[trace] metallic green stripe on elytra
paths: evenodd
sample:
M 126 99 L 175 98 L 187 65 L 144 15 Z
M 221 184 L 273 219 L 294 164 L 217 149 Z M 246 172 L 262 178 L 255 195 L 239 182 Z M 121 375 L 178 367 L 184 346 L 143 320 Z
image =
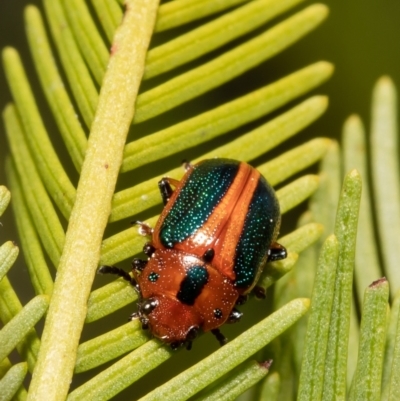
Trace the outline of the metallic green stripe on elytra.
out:
M 249 287 L 254 283 L 262 263 L 265 262 L 271 243 L 274 239 L 275 226 L 280 217 L 280 211 L 278 202 L 275 194 L 273 190 L 263 177 L 261 176 L 249 206 L 249 210 L 245 220 L 243 230 L 237 245 L 234 267 L 235 276 L 235 286 L 239 288 L 245 288 Z
M 199 265 L 200 266 L 194 266 L 189 269 L 186 276 L 182 282 L 181 281 L 180 289 L 176 296 L 178 300 L 185 304 L 189 305 L 193 305 L 196 299 L 200 294 L 203 288 L 208 282 L 208 273 L 207 269 L 203 266 Z
M 183 187 L 181 188 L 174 204 L 165 218 L 161 227 L 159 236 L 162 244 L 168 248 L 173 248 L 175 244 L 180 243 L 198 230 L 206 221 L 223 197 L 234 180 L 239 168 L 240 162 L 226 159 L 210 159 L 196 166 Z

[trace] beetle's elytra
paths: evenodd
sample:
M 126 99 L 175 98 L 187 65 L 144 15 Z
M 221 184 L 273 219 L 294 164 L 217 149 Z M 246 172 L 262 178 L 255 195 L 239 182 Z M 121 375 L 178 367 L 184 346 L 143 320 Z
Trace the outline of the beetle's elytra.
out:
M 279 231 L 280 223 L 280 211 L 275 192 L 258 171 L 246 163 L 228 159 L 209 159 L 194 165 L 188 165 L 186 173 L 180 182 L 166 177 L 158 183 L 165 207 L 154 229 L 138 221 L 144 234 L 151 236 L 151 240 L 144 246 L 144 251 L 148 257 L 147 261 L 133 259 L 133 278 L 123 270 L 112 266 L 102 266 L 99 272 L 118 274 L 133 284 L 139 293 L 138 312 L 133 314 L 131 318 L 139 318 L 144 328 L 149 328 L 152 334 L 175 348 L 184 344 L 188 349 L 200 330 L 213 332 L 222 345 L 227 341 L 218 329 L 221 325 L 238 321 L 242 315 L 234 306 L 244 302 L 246 295 L 253 289 L 266 262 L 286 258 L 286 249 L 275 242 Z

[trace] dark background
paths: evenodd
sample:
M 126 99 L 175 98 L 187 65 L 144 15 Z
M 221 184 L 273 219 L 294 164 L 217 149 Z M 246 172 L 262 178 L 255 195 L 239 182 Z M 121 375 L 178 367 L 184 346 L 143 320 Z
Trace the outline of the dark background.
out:
M 272 76 L 280 77 L 318 60 L 326 60 L 335 64 L 335 73 L 331 80 L 315 92 L 329 95 L 330 106 L 328 111 L 319 122 L 311 127 L 314 134 L 338 137 L 344 119 L 352 113 L 359 113 L 367 124 L 369 117 L 370 100 L 372 87 L 378 78 L 384 74 L 390 75 L 395 83 L 399 82 L 400 72 L 400 53 L 399 49 L 400 27 L 400 3 L 396 0 L 373 0 L 365 1 L 359 0 L 335 1 L 331 0 L 323 2 L 330 7 L 330 15 L 322 25 L 303 39 L 265 64 L 265 71 L 267 82 Z M 31 66 L 24 30 L 23 9 L 28 4 L 42 5 L 40 1 L 12 0 L 0 0 L 0 48 L 7 46 L 17 47 L 27 68 Z M 5 79 L 2 65 L 0 65 L 0 109 L 11 99 Z M 5 144 L 3 127 L 1 123 L 0 134 L 0 144 L 1 158 L 4 157 Z M 305 1 L 296 8 L 300 9 L 315 2 Z M 4 182 L 3 175 L 0 176 L 0 182 Z M 4 172 L 0 167 L 0 174 Z
M 330 16 L 319 28 L 285 51 L 266 63 L 252 75 L 256 81 L 262 79 L 267 83 L 319 60 L 326 60 L 335 64 L 335 72 L 332 79 L 313 93 L 328 94 L 331 103 L 326 114 L 306 130 L 301 141 L 316 136 L 328 136 L 339 140 L 343 122 L 352 113 L 360 114 L 366 126 L 369 126 L 370 99 L 373 87 L 377 79 L 384 74 L 391 76 L 396 85 L 400 82 L 400 53 L 399 49 L 400 27 L 400 0 L 331 0 L 323 2 L 330 7 Z M 41 1 L 9 0 L 0 0 L 0 47 L 13 46 L 19 50 L 27 70 L 33 70 L 24 31 L 23 10 L 27 4 L 35 4 L 41 7 Z M 13 227 L 11 211 L 7 210 L 1 221 L 0 232 L 0 244 L 10 239 L 17 240 L 17 235 Z M 26 283 L 26 270 L 21 255 L 10 274 L 13 284 Z M 6 183 L 4 172 L 4 160 L 7 150 L 3 124 L 0 122 L 0 184 Z M 11 98 L 5 79 L 2 65 L 0 65 L 0 105 L 1 111 Z M 189 354 L 182 354 L 175 360 L 182 368 L 196 358 L 196 350 Z M 18 292 L 22 302 L 25 303 L 34 295 L 31 288 L 24 287 Z M 306 1 L 296 8 L 300 9 L 314 2 Z M 239 78 L 239 82 L 242 87 L 245 80 Z M 253 83 L 248 86 L 259 86 L 259 82 Z M 200 350 L 201 346 L 196 344 L 195 349 Z M 121 317 L 121 324 L 126 322 Z

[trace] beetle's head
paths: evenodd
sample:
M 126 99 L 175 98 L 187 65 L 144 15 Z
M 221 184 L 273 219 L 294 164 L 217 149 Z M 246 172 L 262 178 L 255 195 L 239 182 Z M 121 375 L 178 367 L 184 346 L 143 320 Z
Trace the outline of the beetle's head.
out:
M 172 298 L 162 295 L 157 295 L 138 302 L 138 311 L 137 315 L 141 321 L 143 329 L 149 329 L 154 336 L 169 344 L 174 348 L 185 344 L 189 346 L 192 340 L 197 336 L 200 329 L 201 322 L 201 318 L 195 310 Z
M 138 314 L 133 315 L 139 318 L 144 328 L 148 328 L 154 336 L 173 346 L 185 344 L 190 346 L 191 341 L 197 336 L 199 330 L 208 331 L 220 326 L 228 319 L 238 297 L 238 293 L 231 282 L 202 258 L 173 249 L 157 249 L 151 256 L 145 265 L 134 261 L 134 266 L 141 266 L 133 272 L 139 288 Z
M 134 275 L 139 287 L 138 313 L 134 315 L 139 318 L 144 328 L 148 328 L 154 336 L 175 347 L 185 344 L 190 345 L 191 341 L 196 337 L 203 324 L 203 318 L 194 304 L 199 293 L 208 282 L 208 274 L 204 262 L 195 256 L 185 254 L 175 250 L 154 250 L 145 265 L 134 260 Z M 197 273 L 194 283 L 190 278 L 190 272 Z

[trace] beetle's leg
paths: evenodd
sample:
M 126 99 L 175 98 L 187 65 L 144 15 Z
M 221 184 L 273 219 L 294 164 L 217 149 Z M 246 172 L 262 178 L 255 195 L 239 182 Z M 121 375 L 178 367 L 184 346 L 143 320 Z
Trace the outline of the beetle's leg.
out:
M 239 296 L 235 304 L 238 305 L 242 305 L 246 303 L 248 299 L 248 295 L 239 295 Z
M 182 165 L 185 170 L 186 171 L 187 171 L 192 168 L 192 164 L 188 161 L 187 160 L 183 160 L 182 163 Z
M 129 275 L 129 273 L 118 267 L 114 266 L 103 265 L 98 269 L 97 273 L 102 274 L 112 274 L 117 275 L 121 277 L 127 281 L 139 292 L 139 288 L 137 283 L 135 279 Z
M 151 236 L 153 232 L 153 228 L 146 223 L 141 221 L 132 221 L 131 224 L 134 225 L 139 225 L 139 234 L 143 235 L 144 236 Z
M 287 256 L 287 252 L 286 248 L 278 243 L 274 242 L 271 246 L 269 250 L 268 258 L 267 260 L 268 262 L 281 260 L 286 258 Z
M 239 322 L 241 318 L 243 315 L 243 313 L 238 310 L 235 307 L 230 313 L 228 319 L 227 318 L 227 323 L 235 323 Z
M 189 351 L 192 347 L 192 343 L 194 339 L 198 336 L 199 331 L 199 327 L 197 326 L 192 326 L 189 331 L 184 342 L 185 346 L 186 344 L 186 349 Z
M 143 248 L 143 252 L 149 257 L 151 257 L 155 251 L 155 247 L 150 243 L 149 242 L 145 244 Z
M 139 317 L 142 327 L 143 330 L 148 330 L 149 328 L 149 320 L 146 318 L 142 316 L 139 316 Z M 131 317 L 131 319 L 133 315 L 134 315 L 136 314 L 132 314 Z M 135 315 L 134 317 L 136 317 Z
M 276 261 L 284 259 L 287 257 L 287 251 L 285 247 L 280 244 L 276 242 L 274 242 L 271 246 L 268 252 L 268 256 L 267 261 L 268 262 Z M 255 288 L 254 286 L 253 292 L 257 298 L 261 299 L 265 299 L 266 297 L 266 292 L 264 288 L 260 286 L 256 286 Z
M 219 342 L 221 346 L 225 345 L 227 342 L 227 338 L 222 334 L 218 328 L 214 329 L 212 329 L 211 332 L 216 338 Z
M 180 341 L 176 342 L 174 342 L 170 343 L 170 348 L 174 351 L 178 350 L 177 349 L 183 345 L 184 344 Z
M 167 177 L 163 177 L 158 183 L 159 188 L 163 202 L 164 206 L 166 205 L 173 193 L 174 192 L 171 186 L 171 185 L 176 186 L 178 185 L 179 181 Z
M 137 272 L 142 272 L 146 266 L 148 262 L 140 259 L 136 258 L 132 260 L 132 269 L 136 271 Z
M 259 299 L 265 299 L 266 297 L 266 292 L 264 288 L 260 286 L 255 286 L 253 290 L 254 295 Z
M 138 312 L 135 312 L 131 314 L 128 320 L 131 321 L 135 319 L 139 319 L 140 317 Z

